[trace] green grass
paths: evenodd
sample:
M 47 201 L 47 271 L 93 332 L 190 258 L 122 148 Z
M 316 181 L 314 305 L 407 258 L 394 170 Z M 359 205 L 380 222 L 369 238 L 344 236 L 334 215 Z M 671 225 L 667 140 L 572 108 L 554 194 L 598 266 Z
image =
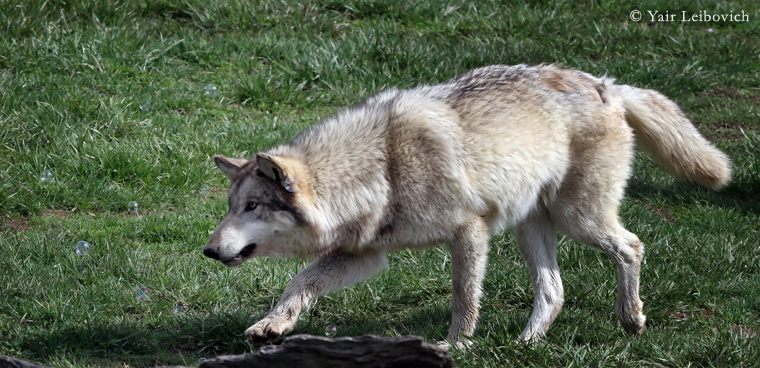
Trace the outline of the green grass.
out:
M 567 303 L 543 342 L 531 348 L 514 342 L 531 313 L 532 295 L 529 276 L 510 233 L 493 239 L 481 318 L 471 351 L 452 353 L 460 367 L 535 366 L 640 366 L 695 367 L 756 366 L 760 360 L 760 91 L 760 9 L 755 1 L 644 1 L 634 6 L 602 1 L 417 1 L 277 1 L 199 0 L 115 1 L 8 0 L 0 2 L 0 312 L 0 354 L 60 367 L 195 365 L 198 357 L 250 352 L 242 331 L 270 310 L 287 282 L 306 262 L 260 259 L 231 270 L 201 256 L 202 245 L 226 210 L 226 180 L 211 163 L 211 155 L 247 156 L 288 138 L 319 119 L 386 87 L 437 83 L 472 68 L 495 63 L 552 63 L 616 77 L 620 83 L 658 89 L 679 103 L 701 131 L 732 157 L 735 172 L 733 184 L 718 193 L 676 182 L 639 154 L 621 213 L 625 225 L 647 244 L 641 291 L 649 326 L 642 337 L 627 337 L 614 316 L 616 272 L 612 263 L 600 252 L 560 237 L 559 253 Z M 294 333 L 322 334 L 326 324 L 338 325 L 338 335 L 421 335 L 431 342 L 445 338 L 450 319 L 450 261 L 446 250 L 393 253 L 388 269 L 364 284 L 323 296 L 302 319 Z M 749 14 L 749 23 L 649 23 L 645 10 Z M 80 239 L 92 244 L 88 256 L 76 257 L 73 246 Z M 181 300 L 190 306 L 186 315 L 174 316 L 171 306 Z M 138 286 L 150 288 L 150 302 L 135 300 Z M 206 97 L 202 89 L 209 83 L 219 87 L 218 96 Z M 54 175 L 53 183 L 40 183 L 39 174 L 48 168 Z M 126 202 L 139 201 L 139 214 L 129 214 Z M 628 18 L 634 8 L 645 14 L 638 24 Z M 208 196 L 198 192 L 204 184 L 213 188 Z M 137 106 L 149 101 L 148 112 Z

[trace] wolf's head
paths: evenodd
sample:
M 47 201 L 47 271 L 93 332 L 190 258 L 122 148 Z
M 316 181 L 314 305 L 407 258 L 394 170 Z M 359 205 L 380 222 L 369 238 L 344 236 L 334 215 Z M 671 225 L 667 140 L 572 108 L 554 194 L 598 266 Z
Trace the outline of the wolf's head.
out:
M 218 226 L 205 246 L 204 255 L 217 260 L 230 267 L 234 267 L 255 256 L 292 256 L 300 253 L 296 247 L 301 243 L 305 235 L 307 226 L 298 206 L 299 201 L 309 189 L 301 165 L 297 160 L 259 153 L 254 160 L 233 159 L 222 156 L 214 156 L 215 163 L 231 182 L 229 194 L 229 211 Z

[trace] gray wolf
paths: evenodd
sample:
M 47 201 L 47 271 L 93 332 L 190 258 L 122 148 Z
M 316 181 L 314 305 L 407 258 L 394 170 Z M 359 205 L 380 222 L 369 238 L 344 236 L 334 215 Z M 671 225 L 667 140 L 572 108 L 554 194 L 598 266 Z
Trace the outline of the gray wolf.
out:
M 467 345 L 477 323 L 490 235 L 512 227 L 531 274 L 535 297 L 533 313 L 519 339 L 530 342 L 542 337 L 563 306 L 563 289 L 556 257 L 556 231 L 603 251 L 618 265 L 618 286 L 615 310 L 624 330 L 639 335 L 646 327 L 638 292 L 643 246 L 638 237 L 619 224 L 618 209 L 630 171 L 634 144 L 644 150 L 665 170 L 682 179 L 717 190 L 730 180 L 730 159 L 704 139 L 675 103 L 656 91 L 614 84 L 612 80 L 554 66 L 496 65 L 473 70 L 436 85 L 403 90 L 390 88 L 301 132 L 293 140 L 260 153 L 248 160 L 213 156 L 220 170 L 230 179 L 229 211 L 207 243 L 203 253 L 231 268 L 255 256 L 308 258 L 315 260 L 292 279 L 272 312 L 245 332 L 251 341 L 269 341 L 293 330 L 299 316 L 318 295 L 364 280 L 386 266 L 386 251 L 447 245 L 452 257 L 452 321 L 445 344 L 461 347 Z

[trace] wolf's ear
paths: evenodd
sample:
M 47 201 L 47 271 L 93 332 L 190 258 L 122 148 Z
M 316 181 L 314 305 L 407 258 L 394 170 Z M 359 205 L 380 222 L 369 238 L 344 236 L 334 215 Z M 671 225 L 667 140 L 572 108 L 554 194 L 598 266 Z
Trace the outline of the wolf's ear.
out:
M 259 153 L 256 157 L 258 168 L 263 174 L 282 186 L 286 190 L 289 192 L 295 192 L 298 181 L 295 175 L 293 168 L 288 167 L 288 160 L 275 156 L 267 155 L 269 154 Z
M 224 156 L 218 155 L 214 155 L 213 158 L 216 164 L 231 182 L 240 170 L 248 161 L 247 159 L 228 158 Z

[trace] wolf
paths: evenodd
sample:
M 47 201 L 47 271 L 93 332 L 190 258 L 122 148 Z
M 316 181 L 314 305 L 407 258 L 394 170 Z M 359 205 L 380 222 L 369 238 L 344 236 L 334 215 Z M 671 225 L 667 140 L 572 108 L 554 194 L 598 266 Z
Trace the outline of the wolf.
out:
M 245 331 L 249 339 L 258 343 L 275 339 L 293 330 L 298 318 L 318 295 L 362 281 L 386 266 L 386 252 L 447 244 L 452 260 L 452 320 L 444 346 L 466 347 L 476 327 L 489 248 L 489 236 L 513 227 L 518 245 L 530 271 L 534 293 L 533 311 L 519 339 L 530 343 L 543 337 L 563 306 L 563 288 L 556 256 L 556 231 L 603 251 L 618 265 L 616 313 L 624 331 L 637 336 L 646 329 L 639 288 L 643 243 L 619 223 L 618 210 L 631 169 L 632 150 L 637 145 L 670 174 L 715 190 L 731 180 L 730 159 L 702 136 L 673 101 L 653 90 L 614 84 L 614 80 L 552 65 L 496 65 L 478 68 L 436 85 L 405 89 L 390 88 L 301 132 L 292 140 L 245 159 L 213 156 L 215 163 L 230 181 L 229 211 L 206 243 L 203 254 L 232 268 L 252 257 L 298 257 L 314 260 L 290 281 L 272 312 Z

